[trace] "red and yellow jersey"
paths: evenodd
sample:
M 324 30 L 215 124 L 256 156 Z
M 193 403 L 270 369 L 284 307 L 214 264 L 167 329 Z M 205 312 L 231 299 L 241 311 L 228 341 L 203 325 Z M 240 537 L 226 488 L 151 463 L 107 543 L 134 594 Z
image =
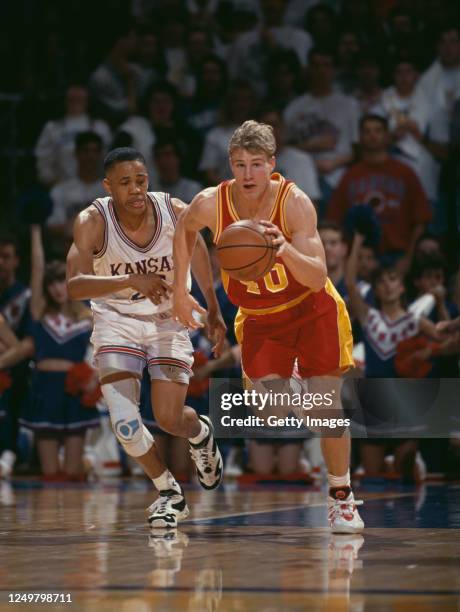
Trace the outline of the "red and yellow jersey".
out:
M 265 276 L 257 281 L 243 282 L 232 279 L 225 271 L 221 271 L 224 288 L 231 302 L 240 307 L 241 311 L 247 314 L 266 314 L 279 312 L 300 303 L 311 291 L 296 280 L 286 265 L 277 257 L 274 266 Z M 214 242 L 217 243 L 222 232 L 228 225 L 240 220 L 232 200 L 231 187 L 233 180 L 228 180 L 219 184 L 217 192 L 217 221 Z M 280 174 L 274 173 L 271 178 L 279 183 L 277 194 L 269 220 L 280 228 L 287 241 L 291 242 L 291 236 L 286 224 L 285 210 L 286 202 L 295 183 L 284 179 Z

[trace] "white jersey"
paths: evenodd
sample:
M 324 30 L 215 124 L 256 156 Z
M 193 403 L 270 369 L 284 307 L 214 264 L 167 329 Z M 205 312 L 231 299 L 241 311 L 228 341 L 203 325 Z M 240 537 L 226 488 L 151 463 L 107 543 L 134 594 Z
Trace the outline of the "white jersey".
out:
M 142 247 L 132 242 L 126 234 L 117 219 L 112 198 L 108 197 L 96 199 L 93 204 L 104 218 L 105 223 L 104 242 L 101 250 L 94 254 L 93 261 L 94 271 L 97 276 L 116 276 L 135 273 L 143 274 L 155 273 L 161 276 L 171 286 L 174 278 L 173 263 L 173 238 L 176 221 L 176 217 L 169 194 L 158 192 L 148 192 L 147 199 L 152 206 L 156 221 L 156 227 L 153 236 L 148 245 Z M 131 288 L 90 300 L 93 311 L 100 313 L 108 308 L 127 315 L 148 315 L 164 313 L 172 308 L 172 299 L 163 300 L 158 306 Z M 191 284 L 189 275 L 188 281 L 189 289 Z

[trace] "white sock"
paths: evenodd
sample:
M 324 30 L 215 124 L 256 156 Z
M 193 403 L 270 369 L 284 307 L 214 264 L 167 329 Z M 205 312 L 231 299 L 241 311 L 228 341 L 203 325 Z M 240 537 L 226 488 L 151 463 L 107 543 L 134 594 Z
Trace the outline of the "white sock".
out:
M 342 476 L 336 476 L 328 473 L 328 479 L 329 487 L 332 488 L 342 487 L 347 486 L 351 487 L 350 472 L 349 470 Z
M 7 468 L 7 469 L 12 470 L 16 461 L 16 454 L 12 451 L 8 450 L 4 450 L 0 457 L 1 464 Z
M 165 470 L 161 475 L 151 480 L 158 491 L 168 490 L 172 489 L 180 493 L 181 491 L 180 486 L 177 482 L 174 477 L 169 470 Z
M 190 438 L 189 437 L 189 441 L 193 444 L 198 444 L 202 442 L 207 436 L 209 433 L 209 428 L 207 424 L 200 420 L 199 422 L 201 426 L 201 428 L 200 432 L 196 437 Z

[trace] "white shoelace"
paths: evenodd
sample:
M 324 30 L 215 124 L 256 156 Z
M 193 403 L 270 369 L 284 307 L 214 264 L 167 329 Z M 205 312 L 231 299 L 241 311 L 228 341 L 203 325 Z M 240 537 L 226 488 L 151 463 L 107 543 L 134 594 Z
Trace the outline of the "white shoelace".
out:
M 342 515 L 347 512 L 353 515 L 354 513 L 354 507 L 364 504 L 363 500 L 350 500 L 350 501 L 334 499 L 334 503 L 329 509 L 329 519 L 334 520 L 338 516 Z
M 207 446 L 202 448 L 196 449 L 190 446 L 190 453 L 192 458 L 195 462 L 198 460 L 203 463 L 205 467 L 211 467 L 210 458 L 210 450 Z

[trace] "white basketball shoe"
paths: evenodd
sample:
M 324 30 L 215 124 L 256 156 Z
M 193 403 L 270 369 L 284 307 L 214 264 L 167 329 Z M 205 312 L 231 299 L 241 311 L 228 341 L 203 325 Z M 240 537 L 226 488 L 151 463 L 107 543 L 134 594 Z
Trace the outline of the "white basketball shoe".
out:
M 189 511 L 182 489 L 180 493 L 173 489 L 165 490 L 159 492 L 159 497 L 148 507 L 148 522 L 151 529 L 177 528 L 178 521 L 186 519 L 189 514 Z
M 221 482 L 223 474 L 223 463 L 221 455 L 216 443 L 213 433 L 214 429 L 211 421 L 208 416 L 199 415 L 199 419 L 207 425 L 209 429 L 209 433 L 201 443 L 197 444 L 193 444 L 189 441 L 190 447 L 190 452 L 192 459 L 195 463 L 198 479 L 202 487 L 207 490 L 211 490 L 217 487 Z
M 364 523 L 359 514 L 356 506 L 364 504 L 361 500 L 355 501 L 352 490 L 346 498 L 336 498 L 328 497 L 328 520 L 332 533 L 360 533 L 364 528 Z

